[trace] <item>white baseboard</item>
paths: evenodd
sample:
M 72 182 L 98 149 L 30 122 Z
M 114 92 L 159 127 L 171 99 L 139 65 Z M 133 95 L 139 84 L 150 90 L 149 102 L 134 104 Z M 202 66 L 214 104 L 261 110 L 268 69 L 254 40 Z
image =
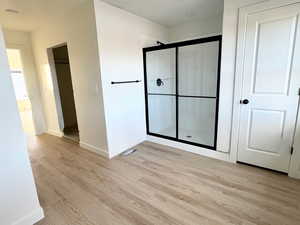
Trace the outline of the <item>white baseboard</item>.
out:
M 97 147 L 84 142 L 80 141 L 80 147 L 95 153 L 107 158 L 111 158 L 109 156 L 109 153 L 103 149 L 101 149 Z
M 59 137 L 63 137 L 63 133 L 60 131 L 58 131 L 50 129 L 46 131 L 48 132 L 45 132 L 51 135 Z
M 221 152 L 208 149 L 191 145 L 178 142 L 170 140 L 152 136 L 150 135 L 147 136 L 147 141 L 153 142 L 159 144 L 164 145 L 175 148 L 185 151 L 208 157 L 217 159 L 230 162 L 233 162 L 231 161 L 230 160 L 230 154 L 228 153 Z
M 42 208 L 40 207 L 38 208 L 29 214 L 25 216 L 13 223 L 11 224 L 14 225 L 32 225 L 36 223 L 42 219 L 44 218 L 44 212 Z

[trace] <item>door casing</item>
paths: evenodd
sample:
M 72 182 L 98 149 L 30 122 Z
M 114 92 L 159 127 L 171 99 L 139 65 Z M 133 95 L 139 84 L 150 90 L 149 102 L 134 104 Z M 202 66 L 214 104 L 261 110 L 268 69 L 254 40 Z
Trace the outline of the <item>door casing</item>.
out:
M 240 101 L 242 98 L 243 79 L 242 75 L 244 55 L 245 31 L 246 33 L 245 19 L 247 15 L 252 13 L 285 6 L 298 3 L 300 2 L 299 0 L 277 0 L 275 1 L 266 1 L 252 5 L 240 8 L 239 11 L 238 27 L 237 36 L 237 44 L 235 74 L 234 88 L 233 111 L 232 129 L 231 136 L 231 141 L 230 156 L 232 162 L 237 162 L 238 146 L 239 139 L 240 117 L 241 106 Z M 294 177 L 300 178 L 300 174 L 296 171 L 296 167 L 293 162 L 298 161 L 295 158 L 300 150 L 294 147 L 294 152 L 292 156 L 291 163 L 288 174 L 289 176 Z M 296 134 L 300 127 L 300 120 L 298 112 L 296 123 L 295 125 L 296 129 Z

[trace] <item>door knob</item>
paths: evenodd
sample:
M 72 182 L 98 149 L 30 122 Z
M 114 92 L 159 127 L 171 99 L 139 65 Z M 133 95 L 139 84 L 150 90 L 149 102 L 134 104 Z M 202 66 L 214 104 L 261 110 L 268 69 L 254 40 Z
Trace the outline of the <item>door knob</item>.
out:
M 244 100 L 240 100 L 240 104 L 248 104 L 249 102 L 249 100 L 247 99 L 242 99 Z

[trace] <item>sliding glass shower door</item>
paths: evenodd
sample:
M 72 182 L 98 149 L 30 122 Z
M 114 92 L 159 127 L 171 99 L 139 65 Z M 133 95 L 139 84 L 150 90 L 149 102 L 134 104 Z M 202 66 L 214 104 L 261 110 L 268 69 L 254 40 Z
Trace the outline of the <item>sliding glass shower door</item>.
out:
M 147 133 L 151 135 L 212 149 L 216 149 L 217 136 L 219 81 L 221 40 L 221 36 L 215 36 L 213 37 L 145 48 L 144 53 L 145 91 L 146 101 Z
M 148 124 L 149 132 L 170 137 L 176 138 L 176 78 L 175 74 L 176 72 L 175 68 L 176 60 L 176 49 L 174 48 L 148 52 L 146 58 L 147 86 L 148 114 L 148 118 L 149 122 Z
M 210 146 L 214 146 L 216 123 L 216 113 L 218 78 L 218 68 L 219 46 L 219 42 L 217 41 L 179 47 L 178 50 L 178 64 L 179 102 L 179 131 L 178 138 L 180 139 Z

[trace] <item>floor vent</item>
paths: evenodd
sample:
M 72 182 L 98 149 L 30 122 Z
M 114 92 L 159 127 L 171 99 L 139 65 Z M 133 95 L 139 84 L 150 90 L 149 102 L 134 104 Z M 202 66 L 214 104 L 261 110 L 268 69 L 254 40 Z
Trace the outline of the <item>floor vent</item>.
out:
M 138 150 L 136 149 L 130 149 L 128 150 L 127 150 L 122 153 L 121 152 L 121 156 L 128 156 L 132 154 Z

